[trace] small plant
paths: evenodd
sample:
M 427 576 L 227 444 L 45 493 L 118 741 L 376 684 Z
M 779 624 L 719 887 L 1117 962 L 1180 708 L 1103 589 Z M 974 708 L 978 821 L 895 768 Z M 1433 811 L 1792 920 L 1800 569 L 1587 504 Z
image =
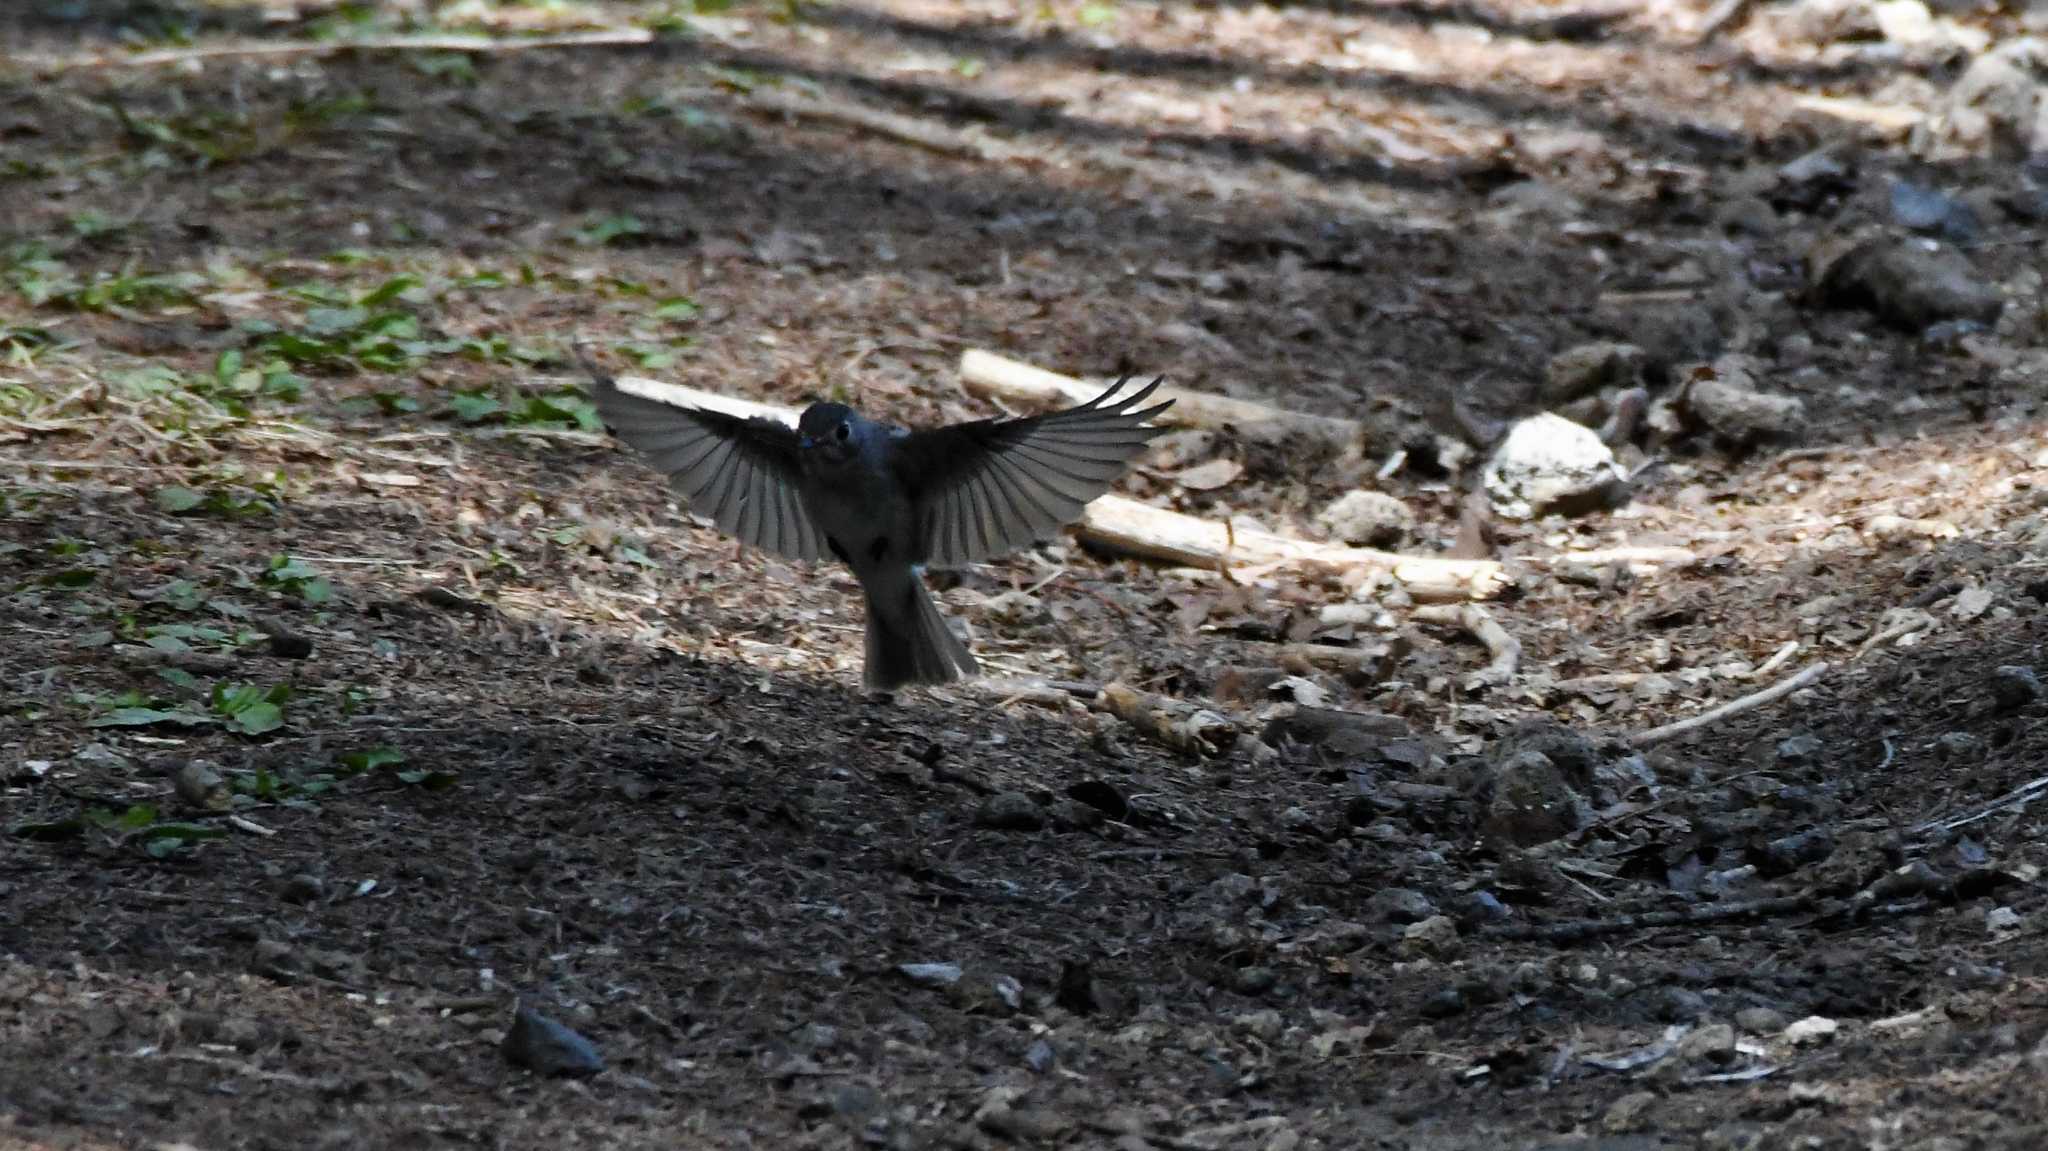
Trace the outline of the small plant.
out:
M 315 604 L 325 603 L 331 597 L 332 587 L 330 581 L 303 561 L 287 555 L 273 556 L 260 578 L 262 583 L 290 594 L 296 594 L 308 603 Z

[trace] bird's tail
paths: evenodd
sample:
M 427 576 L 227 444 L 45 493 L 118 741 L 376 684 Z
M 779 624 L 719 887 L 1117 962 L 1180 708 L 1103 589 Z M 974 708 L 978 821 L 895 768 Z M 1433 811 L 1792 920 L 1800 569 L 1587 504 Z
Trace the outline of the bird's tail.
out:
M 910 684 L 942 684 L 978 673 L 978 665 L 962 641 L 953 634 L 914 568 L 903 568 L 900 575 L 876 573 L 863 582 L 867 611 L 864 687 L 871 692 L 888 692 Z

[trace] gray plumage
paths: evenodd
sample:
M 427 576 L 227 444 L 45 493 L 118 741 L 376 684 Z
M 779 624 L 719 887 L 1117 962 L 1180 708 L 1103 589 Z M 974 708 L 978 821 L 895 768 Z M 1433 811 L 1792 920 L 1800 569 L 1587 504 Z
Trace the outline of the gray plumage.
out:
M 1052 536 L 1109 488 L 1160 429 L 1144 424 L 1173 401 L 1142 408 L 1161 380 L 1118 398 L 1128 376 L 1085 405 L 1036 417 L 980 420 L 916 431 L 868 420 L 843 404 L 819 402 L 804 410 L 795 429 L 778 421 L 665 404 L 627 394 L 586 357 L 600 415 L 616 437 L 640 451 L 688 499 L 690 508 L 747 544 L 804 562 L 831 556 L 848 565 L 863 588 L 867 609 L 865 687 L 883 693 L 909 684 L 939 684 L 977 673 L 976 662 L 939 613 L 919 574 L 926 562 L 952 566 L 990 559 Z

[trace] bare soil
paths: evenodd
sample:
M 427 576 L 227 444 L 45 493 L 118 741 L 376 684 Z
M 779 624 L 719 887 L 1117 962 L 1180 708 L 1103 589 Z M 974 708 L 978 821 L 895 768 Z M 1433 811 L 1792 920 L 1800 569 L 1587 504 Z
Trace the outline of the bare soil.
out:
M 2017 669 L 2041 669 L 2048 538 L 2034 188 L 2018 164 L 1916 164 L 1897 134 L 1800 110 L 1796 96 L 1870 97 L 1948 75 L 1874 54 L 1812 54 L 1729 33 L 1692 45 L 1665 8 L 1537 5 L 888 2 L 726 12 L 649 45 L 240 56 L 137 67 L 133 51 L 407 31 L 414 7 L 29 2 L 0 15 L 0 627 L 0 1145 L 43 1147 L 735 1147 L 2034 1148 L 2048 1140 L 2043 828 L 2026 785 L 2048 775 L 2048 706 Z M 1076 375 L 1134 371 L 1323 415 L 1394 414 L 1402 432 L 1358 462 L 1238 435 L 1174 436 L 1121 490 L 1168 507 L 1313 535 L 1315 512 L 1407 450 L 1382 482 L 1420 517 L 1409 551 L 1444 551 L 1459 533 L 1458 425 L 1533 413 L 1551 355 L 1595 338 L 1642 344 L 1660 392 L 1692 361 L 1741 350 L 1808 414 L 1796 437 L 1740 450 L 1700 434 L 1671 439 L 1624 509 L 1493 527 L 1518 586 L 1490 611 L 1524 647 L 1514 681 L 1475 681 L 1486 652 L 1383 601 L 1407 652 L 1384 676 L 1308 676 L 1336 708 L 1390 718 L 1320 739 L 1254 741 L 1275 675 L 1251 644 L 1308 637 L 1342 582 L 1280 572 L 1249 588 L 1061 545 L 935 580 L 994 673 L 1133 686 L 1217 709 L 1248 729 L 1214 757 L 1175 754 L 1107 714 L 963 688 L 864 700 L 853 582 L 746 552 L 689 519 L 655 477 L 578 417 L 568 342 L 583 334 L 636 373 L 783 404 L 836 396 L 910 424 L 991 413 L 953 382 L 959 352 L 980 346 Z M 1993 329 L 1932 340 L 1810 296 L 1803 259 L 1821 237 L 1888 219 L 1890 178 L 1942 187 L 1980 208 L 1967 259 L 2011 300 Z M 500 1053 L 515 996 L 597 1044 L 607 1069 L 585 1080 L 535 1076 Z M 628 26 L 655 5 L 456 6 L 450 31 L 496 35 Z M 1571 833 L 1528 837 L 1505 795 L 1512 753 L 1536 746 L 1565 771 Z M 1755 690 L 1819 658 L 1814 687 L 1637 754 L 1628 736 Z M 1568 577 L 1550 559 L 1620 543 L 1690 548 L 1691 566 Z M 909 117 L 938 134 L 924 143 L 761 107 L 767 94 Z M 1820 193 L 1780 178 L 1781 165 L 1833 142 L 1853 161 Z M 1182 467 L 1221 456 L 1245 467 L 1221 490 L 1179 484 Z

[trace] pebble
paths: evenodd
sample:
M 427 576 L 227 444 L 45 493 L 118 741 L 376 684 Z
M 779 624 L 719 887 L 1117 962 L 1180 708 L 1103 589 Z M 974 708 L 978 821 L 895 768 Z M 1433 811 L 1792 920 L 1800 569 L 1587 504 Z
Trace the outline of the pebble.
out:
M 1367 902 L 1367 912 L 1371 917 L 1397 924 L 1414 924 L 1437 915 L 1437 910 L 1428 898 L 1418 891 L 1406 888 L 1387 888 L 1375 893 Z
M 999 830 L 1035 831 L 1045 825 L 1045 813 L 1036 802 L 1022 792 L 1008 791 L 989 796 L 976 814 L 976 823 L 983 827 Z
M 1835 1020 L 1818 1016 L 1807 1016 L 1787 1026 L 1783 1033 L 1784 1038 L 1796 1046 L 1817 1045 L 1830 1042 L 1839 1030 L 1839 1025 Z
M 1404 541 L 1416 528 L 1416 516 L 1406 503 L 1384 492 L 1360 489 L 1348 492 L 1323 509 L 1317 516 L 1317 523 L 1334 538 L 1355 546 L 1388 547 Z
M 1995 935 L 2007 933 L 2018 930 L 2021 925 L 2021 916 L 2010 907 L 2002 906 L 1993 909 L 1986 913 L 1985 919 L 1987 930 Z
M 1680 1050 L 1684 1058 L 1718 1064 L 1725 1064 L 1735 1059 L 1737 1038 L 1735 1028 L 1728 1023 L 1710 1023 L 1697 1028 L 1682 1041 Z
M 514 1021 L 501 1046 L 501 1052 L 510 1063 L 545 1076 L 568 1077 L 586 1077 L 604 1070 L 604 1060 L 594 1045 L 577 1032 L 528 1008 L 522 1003 L 515 1010 Z
M 1778 1034 L 1786 1029 L 1787 1021 L 1782 1013 L 1770 1007 L 1756 1006 L 1739 1010 L 1734 1017 L 1735 1024 L 1745 1033 L 1765 1036 Z
M 2006 665 L 1995 669 L 1992 680 L 1993 701 L 2000 712 L 2016 711 L 2040 699 L 2044 692 L 2037 674 L 2028 666 Z
M 1401 950 L 1405 955 L 1444 958 L 1453 957 L 1462 950 L 1462 943 L 1456 923 L 1446 916 L 1435 915 L 1421 921 L 1411 924 L 1404 929 Z

